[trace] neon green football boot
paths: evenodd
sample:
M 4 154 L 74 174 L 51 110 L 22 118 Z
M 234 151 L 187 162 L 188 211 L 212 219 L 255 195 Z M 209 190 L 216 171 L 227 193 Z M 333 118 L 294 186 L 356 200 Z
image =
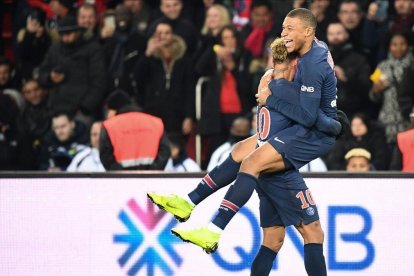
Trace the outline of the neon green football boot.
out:
M 180 222 L 184 222 L 188 220 L 191 214 L 191 213 L 195 206 L 184 199 L 176 195 L 172 195 L 164 196 L 149 192 L 147 195 L 150 200 L 160 208 L 170 213 Z
M 206 227 L 202 227 L 197 229 L 191 230 L 186 230 L 174 228 L 170 231 L 175 235 L 185 242 L 189 242 L 199 246 L 208 254 L 213 253 L 217 250 L 220 237 L 220 234 L 210 230 Z

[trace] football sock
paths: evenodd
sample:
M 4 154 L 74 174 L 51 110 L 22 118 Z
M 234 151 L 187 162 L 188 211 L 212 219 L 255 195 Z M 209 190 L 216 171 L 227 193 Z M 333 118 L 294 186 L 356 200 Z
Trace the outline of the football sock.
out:
M 273 263 L 276 257 L 278 252 L 275 252 L 269 248 L 263 245 L 262 245 L 259 250 L 252 264 L 251 269 L 251 276 L 268 276 L 271 271 Z
M 194 190 L 187 195 L 195 205 L 196 205 L 219 189 L 228 185 L 235 180 L 241 164 L 234 161 L 230 153 L 228 158 L 218 165 L 210 172 L 205 176 Z
M 214 224 L 223 230 L 232 218 L 239 210 L 250 198 L 257 184 L 257 179 L 253 176 L 246 173 L 240 172 L 237 176 L 235 183 L 230 187 L 221 203 L 218 213 L 212 222 Z
M 326 268 L 325 259 L 323 255 L 323 248 L 322 244 L 314 243 L 304 244 L 304 256 L 305 268 L 309 276 L 326 276 L 327 274 Z

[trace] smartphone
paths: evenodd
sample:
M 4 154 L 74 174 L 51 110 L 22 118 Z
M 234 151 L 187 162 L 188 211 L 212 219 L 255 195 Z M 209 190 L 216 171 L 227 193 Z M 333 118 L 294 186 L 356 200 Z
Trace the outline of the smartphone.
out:
M 376 19 L 382 22 L 382 21 L 386 20 L 388 11 L 388 8 L 389 4 L 387 0 L 377 0 L 376 2 L 378 6 L 378 9 L 375 16 Z
M 113 15 L 106 15 L 104 18 L 104 25 L 105 27 L 109 27 L 115 29 L 116 25 L 115 16 Z

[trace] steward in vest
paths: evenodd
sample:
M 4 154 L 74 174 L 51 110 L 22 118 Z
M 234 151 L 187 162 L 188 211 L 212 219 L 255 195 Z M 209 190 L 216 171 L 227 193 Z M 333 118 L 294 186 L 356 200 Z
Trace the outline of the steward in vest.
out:
M 108 112 L 108 119 L 103 122 L 103 126 L 100 137 L 100 158 L 106 170 L 163 170 L 170 156 L 169 143 L 164 131 L 164 126 L 160 118 L 147 114 L 142 112 L 140 107 L 133 104 L 131 99 L 127 93 L 121 90 L 115 90 L 108 98 L 107 102 Z
M 414 172 L 414 105 L 409 115 L 412 128 L 408 130 L 397 133 L 397 141 L 392 158 L 391 164 L 390 166 L 390 170 L 397 170 L 405 172 Z

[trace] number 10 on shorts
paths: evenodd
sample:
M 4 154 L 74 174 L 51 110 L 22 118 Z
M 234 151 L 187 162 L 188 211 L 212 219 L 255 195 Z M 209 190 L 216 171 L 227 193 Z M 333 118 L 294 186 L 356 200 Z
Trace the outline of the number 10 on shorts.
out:
M 311 205 L 316 205 L 311 194 L 311 192 L 308 188 L 305 192 L 301 191 L 296 194 L 296 198 L 299 198 L 301 201 L 301 208 L 304 209 L 308 208 L 310 204 Z

